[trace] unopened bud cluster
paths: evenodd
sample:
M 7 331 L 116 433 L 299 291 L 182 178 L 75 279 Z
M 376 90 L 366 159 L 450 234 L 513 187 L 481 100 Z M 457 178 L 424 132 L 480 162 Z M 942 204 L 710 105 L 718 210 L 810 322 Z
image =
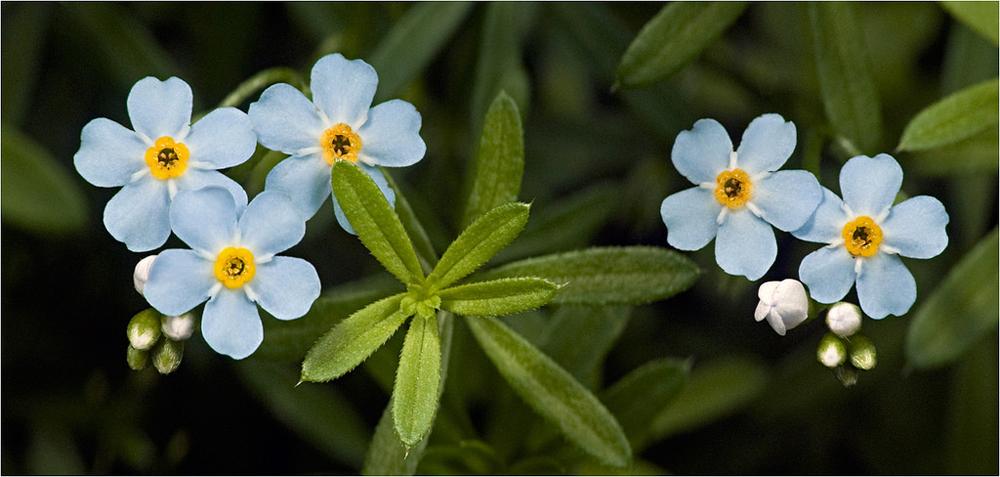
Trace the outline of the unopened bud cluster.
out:
M 193 333 L 195 319 L 190 313 L 179 316 L 164 316 L 152 309 L 147 309 L 135 315 L 130 321 L 127 327 L 127 335 L 129 342 L 126 359 L 129 366 L 134 370 L 142 370 L 152 361 L 153 366 L 162 374 L 168 374 L 177 369 L 183 359 L 184 343 Z
M 859 371 L 869 371 L 877 365 L 877 353 L 875 345 L 870 339 L 856 333 L 860 330 L 863 316 L 859 307 L 849 303 L 841 302 L 832 306 L 827 313 L 826 322 L 830 332 L 823 337 L 817 349 L 817 358 L 824 366 L 834 369 L 836 375 L 845 386 L 851 386 L 856 382 Z

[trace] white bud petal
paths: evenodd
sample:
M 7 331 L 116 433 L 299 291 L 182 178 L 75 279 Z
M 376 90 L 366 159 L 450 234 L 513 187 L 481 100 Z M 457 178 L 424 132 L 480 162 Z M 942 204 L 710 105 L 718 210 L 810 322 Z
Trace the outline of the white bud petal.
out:
M 760 301 L 755 312 L 755 320 L 760 321 L 765 317 L 777 334 L 784 336 L 786 331 L 794 328 L 806 320 L 808 316 L 809 302 L 804 286 L 798 281 L 793 279 L 787 279 L 780 282 L 767 282 L 761 285 L 758 292 Z
M 161 329 L 164 335 L 175 341 L 181 341 L 189 339 L 193 332 L 195 319 L 191 313 L 186 313 L 179 316 L 163 316 L 161 323 Z
M 137 292 L 141 295 L 143 294 L 144 287 L 148 279 L 149 273 L 157 256 L 158 255 L 150 255 L 139 261 L 135 267 L 133 276 L 134 286 Z
M 846 338 L 856 333 L 860 328 L 862 324 L 862 316 L 860 308 L 854 304 L 843 302 L 839 302 L 832 306 L 829 310 L 826 316 L 826 322 L 830 330 L 839 336 Z

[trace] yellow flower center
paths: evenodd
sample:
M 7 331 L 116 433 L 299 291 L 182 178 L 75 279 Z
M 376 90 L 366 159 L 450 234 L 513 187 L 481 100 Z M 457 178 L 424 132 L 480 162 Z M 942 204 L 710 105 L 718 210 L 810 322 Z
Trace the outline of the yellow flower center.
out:
M 749 176 L 746 172 L 736 167 L 735 169 L 723 171 L 717 176 L 716 181 L 717 185 L 714 194 L 717 201 L 721 204 L 732 209 L 741 208 L 751 199 L 753 186 Z
M 336 161 L 345 160 L 355 164 L 358 160 L 358 155 L 362 148 L 362 142 L 360 136 L 353 131 L 351 127 L 344 123 L 338 123 L 325 131 L 320 139 L 324 159 L 328 164 L 333 165 Z
M 240 247 L 227 247 L 219 253 L 215 263 L 214 270 L 215 277 L 226 287 L 232 289 L 240 287 L 252 280 L 255 274 L 255 267 L 254 256 L 248 249 Z
M 844 240 L 846 248 L 851 255 L 855 256 L 870 257 L 876 254 L 883 239 L 883 234 L 881 229 L 870 216 L 860 216 L 845 225 L 842 231 L 842 236 Z
M 184 143 L 175 142 L 173 138 L 168 136 L 164 136 L 159 138 L 155 141 L 154 145 L 148 148 L 145 154 L 145 161 L 155 179 L 165 180 L 181 176 L 186 171 L 190 155 L 188 148 Z

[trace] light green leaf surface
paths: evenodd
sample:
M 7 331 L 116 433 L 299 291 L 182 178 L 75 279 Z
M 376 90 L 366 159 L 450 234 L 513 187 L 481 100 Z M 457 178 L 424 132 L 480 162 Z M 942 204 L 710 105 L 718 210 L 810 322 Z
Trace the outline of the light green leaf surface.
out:
M 904 130 L 898 149 L 912 151 L 923 150 L 956 143 L 984 131 L 996 131 L 1000 118 L 997 105 L 1000 100 L 1000 83 L 995 78 L 964 89 L 941 100 L 924 109 L 911 120 Z
M 938 3 L 955 18 L 983 36 L 989 39 L 996 45 L 1000 42 L 1000 10 L 998 2 L 994 1 L 942 1 Z
M 532 278 L 512 278 L 472 283 L 442 290 L 439 295 L 442 300 L 442 308 L 456 314 L 466 316 L 503 316 L 536 309 L 548 303 L 559 287 L 555 284 L 544 279 Z
M 418 316 L 411 321 L 402 349 L 393 392 L 392 407 L 396 431 L 404 444 L 411 447 L 417 444 L 430 430 L 438 405 L 440 378 L 441 352 L 437 319 L 433 316 L 429 319 Z
M 666 358 L 649 362 L 631 372 L 600 394 L 601 400 L 617 419 L 633 447 L 637 448 L 647 440 L 652 424 L 659 413 L 670 406 L 671 402 L 677 397 L 687 382 L 691 366 L 690 361 Z
M 467 225 L 482 214 L 496 207 L 516 200 L 520 190 L 524 166 L 524 146 L 521 120 L 517 105 L 511 97 L 502 91 L 493 101 L 486 115 L 476 157 L 470 176 L 471 185 L 464 213 L 463 225 Z
M 447 287 L 468 275 L 484 264 L 500 250 L 516 238 L 528 220 L 530 206 L 522 203 L 509 203 L 497 207 L 482 215 L 463 231 L 444 253 L 434 270 L 426 279 L 436 291 Z
M 429 273 L 437 262 L 438 256 L 427 232 L 398 184 L 392 177 L 389 171 L 382 168 L 383 174 L 396 195 L 395 202 L 395 209 L 404 228 L 411 239 L 425 272 Z
M 903 159 L 903 165 L 914 172 L 922 175 L 935 176 L 960 176 L 959 180 L 966 180 L 970 175 L 982 174 L 981 178 L 987 175 L 994 175 L 998 167 L 998 157 L 1000 157 L 1000 136 L 996 127 L 981 132 L 973 136 L 953 144 L 926 150 L 918 151 Z M 968 190 L 963 187 L 963 192 Z

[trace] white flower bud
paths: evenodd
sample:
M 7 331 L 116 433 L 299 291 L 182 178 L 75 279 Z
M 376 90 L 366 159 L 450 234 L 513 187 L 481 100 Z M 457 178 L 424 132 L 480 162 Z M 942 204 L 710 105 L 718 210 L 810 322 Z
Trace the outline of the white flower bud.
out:
M 143 294 L 144 287 L 148 279 L 149 273 L 157 256 L 158 255 L 151 255 L 144 258 L 138 262 L 134 270 L 133 279 L 135 289 L 141 296 Z
M 856 305 L 844 302 L 840 302 L 833 305 L 829 310 L 826 316 L 826 322 L 830 330 L 839 336 L 845 338 L 853 335 L 860 329 L 862 322 L 862 316 L 860 308 Z
M 776 281 L 767 282 L 761 285 L 758 292 L 760 301 L 753 315 L 758 322 L 766 318 L 768 322 L 777 334 L 784 336 L 786 331 L 794 328 L 806 320 L 808 315 L 809 303 L 805 289 L 799 281 L 792 279 L 786 279 L 780 282 Z
M 846 346 L 840 338 L 832 334 L 827 334 L 820 342 L 817 351 L 817 358 L 825 367 L 834 368 L 844 363 L 847 353 Z
M 183 341 L 187 339 L 192 335 L 194 327 L 194 316 L 190 313 L 186 313 L 179 316 L 163 316 L 161 323 L 161 329 L 164 335 L 175 341 Z
M 127 336 L 131 346 L 138 350 L 148 350 L 157 342 L 161 335 L 160 324 L 160 315 L 154 309 L 147 309 L 135 315 L 130 321 L 127 327 Z

